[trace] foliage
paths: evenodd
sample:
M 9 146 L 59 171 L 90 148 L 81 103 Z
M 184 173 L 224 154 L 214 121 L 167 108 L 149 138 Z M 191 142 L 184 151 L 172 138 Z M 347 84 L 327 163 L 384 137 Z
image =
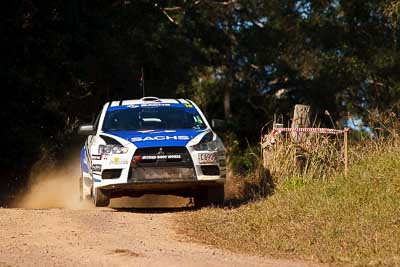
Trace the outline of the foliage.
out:
M 278 1 L 245 0 L 231 1 L 200 0 L 176 1 L 139 0 L 135 1 L 94 1 L 80 0 L 60 1 L 16 0 L 1 2 L 0 7 L 0 31 L 2 38 L 0 77 L 2 87 L 9 95 L 2 105 L 1 120 L 3 124 L 0 144 L 7 152 L 1 158 L 2 175 L 11 185 L 17 177 L 21 181 L 43 149 L 62 148 L 80 122 L 91 120 L 93 116 L 107 100 L 141 97 L 139 76 L 143 67 L 145 75 L 146 94 L 162 97 L 178 97 L 192 98 L 197 101 L 208 117 L 224 117 L 229 120 L 242 148 L 247 147 L 246 137 L 252 145 L 259 141 L 259 129 L 277 113 L 288 116 L 295 103 L 311 104 L 319 113 L 328 110 L 339 124 L 349 112 L 367 119 L 367 110 L 373 108 L 384 110 L 391 107 L 395 113 L 399 112 L 400 98 L 398 6 L 397 1 L 282 0 Z
M 254 146 L 252 147 L 248 145 L 246 148 L 242 148 L 238 139 L 233 133 L 224 136 L 224 141 L 226 145 L 226 154 L 229 161 L 229 167 L 232 172 L 238 174 L 245 174 L 257 168 L 258 162 L 259 164 L 259 159 L 260 151 L 258 146 Z

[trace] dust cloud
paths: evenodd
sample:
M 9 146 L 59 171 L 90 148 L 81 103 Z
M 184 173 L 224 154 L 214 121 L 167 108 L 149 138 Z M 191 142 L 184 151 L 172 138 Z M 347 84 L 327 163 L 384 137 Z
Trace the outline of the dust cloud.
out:
M 36 163 L 32 169 L 27 188 L 16 199 L 11 206 L 17 208 L 40 209 L 56 208 L 79 209 L 83 209 L 94 208 L 90 200 L 84 201 L 80 201 L 79 192 L 79 177 L 80 173 L 79 152 L 74 151 L 65 160 L 53 162 L 43 159 Z M 192 205 L 189 198 L 184 198 L 172 196 L 145 195 L 138 198 L 128 198 L 130 197 L 116 198 L 111 200 L 110 207 L 115 208 L 169 208 L 186 207 Z
M 35 209 L 50 208 L 61 208 L 78 209 L 90 207 L 89 203 L 81 202 L 79 196 L 79 174 L 80 170 L 79 161 L 79 154 L 74 153 L 76 157 L 72 159 L 63 160 L 56 163 L 52 163 L 42 160 L 35 164 L 32 170 L 27 189 L 17 199 L 13 206 L 19 208 L 31 208 Z

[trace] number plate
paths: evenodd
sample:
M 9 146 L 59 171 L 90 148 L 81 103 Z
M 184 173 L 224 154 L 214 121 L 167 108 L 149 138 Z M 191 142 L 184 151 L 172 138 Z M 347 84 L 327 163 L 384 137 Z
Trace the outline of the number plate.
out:
M 216 161 L 216 153 L 199 153 L 198 155 L 199 159 L 199 163 L 201 164 L 208 163 L 215 163 Z

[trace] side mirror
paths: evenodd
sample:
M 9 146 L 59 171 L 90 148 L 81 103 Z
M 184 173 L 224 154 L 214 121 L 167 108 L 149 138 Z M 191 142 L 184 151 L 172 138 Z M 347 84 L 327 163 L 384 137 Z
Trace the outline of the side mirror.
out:
M 227 127 L 227 123 L 223 120 L 219 119 L 212 119 L 211 121 L 211 125 L 213 129 L 218 130 L 223 130 Z
M 87 136 L 90 135 L 94 135 L 96 132 L 93 125 L 91 124 L 85 124 L 81 125 L 78 129 L 78 134 L 81 135 Z

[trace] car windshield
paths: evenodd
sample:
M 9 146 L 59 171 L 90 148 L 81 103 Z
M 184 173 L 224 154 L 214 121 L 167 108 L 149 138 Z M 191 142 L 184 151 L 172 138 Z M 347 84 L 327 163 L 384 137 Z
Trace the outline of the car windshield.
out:
M 201 129 L 207 127 L 197 111 L 192 105 L 174 104 L 169 104 L 147 105 L 143 105 L 135 105 L 111 107 L 107 110 L 102 129 L 104 131 L 114 131 L 135 130 L 139 131 L 150 130 L 175 129 Z

